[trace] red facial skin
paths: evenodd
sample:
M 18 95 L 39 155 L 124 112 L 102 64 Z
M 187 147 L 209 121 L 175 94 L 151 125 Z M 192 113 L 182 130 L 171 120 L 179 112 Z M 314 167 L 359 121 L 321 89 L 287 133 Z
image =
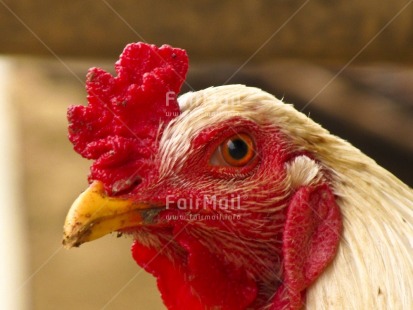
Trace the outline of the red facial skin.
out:
M 285 164 L 299 155 L 286 137 L 274 126 L 262 126 L 241 118 L 234 118 L 222 124 L 213 124 L 191 140 L 191 151 L 182 170 L 176 172 L 173 178 L 159 180 L 159 140 L 166 124 L 179 113 L 176 96 L 184 80 L 188 64 L 186 54 L 183 50 L 138 43 L 127 46 L 116 66 L 118 76 L 114 77 L 98 68 L 89 72 L 87 84 L 89 106 L 70 106 L 68 113 L 69 123 L 69 137 L 78 153 L 94 161 L 89 179 L 102 181 L 108 194 L 129 197 L 158 206 L 167 206 L 148 218 L 148 226 L 127 230 L 137 236 L 131 252 L 137 263 L 156 277 L 163 300 L 168 309 L 259 309 L 270 304 L 273 309 L 300 309 L 305 301 L 305 292 L 335 256 L 341 230 L 341 216 L 333 194 L 327 183 L 301 187 L 291 192 L 282 186 L 286 173 Z M 210 159 L 220 144 L 234 133 L 246 133 L 253 138 L 257 155 L 244 167 L 211 166 Z M 189 210 L 180 208 L 177 200 L 195 203 L 215 194 L 217 198 L 240 197 L 239 205 L 224 211 L 213 207 L 210 201 Z M 138 234 L 152 234 L 160 237 L 157 245 L 143 244 Z M 202 218 L 205 215 L 225 214 L 240 217 L 231 221 Z M 202 220 L 191 221 L 189 215 L 201 216 Z
M 148 248 L 136 241 L 132 249 L 133 256 L 136 262 L 158 278 L 158 285 L 165 303 L 170 309 L 220 307 L 228 310 L 249 308 L 258 309 L 269 304 L 275 309 L 300 309 L 305 303 L 305 292 L 334 257 L 339 241 L 341 230 L 341 216 L 328 184 L 301 187 L 273 205 L 268 203 L 273 197 L 284 194 L 277 189 L 285 176 L 285 164 L 299 154 L 293 152 L 285 138 L 274 128 L 258 125 L 250 121 L 235 118 L 222 124 L 216 124 L 214 128 L 205 130 L 193 140 L 191 155 L 181 171 L 174 178 L 174 182 L 153 180 L 149 182 L 150 186 L 143 185 L 134 190 L 140 194 L 147 193 L 147 200 L 156 205 L 168 205 L 168 209 L 159 213 L 155 221 L 169 228 L 161 250 Z M 257 155 L 243 168 L 211 166 L 209 159 L 221 143 L 235 132 L 248 133 L 254 139 Z M 224 213 L 240 217 L 234 221 L 206 219 L 205 215 L 223 215 L 220 209 L 209 209 L 210 205 L 202 204 L 189 210 L 183 210 L 167 201 L 185 201 L 187 205 L 196 206 L 195 200 L 203 201 L 202 197 L 214 195 L 221 197 L 241 194 L 241 210 L 236 208 Z M 260 271 L 278 274 L 271 286 L 266 288 L 270 294 L 261 293 L 265 285 L 256 274 L 252 274 L 248 265 L 257 265 L 257 261 L 269 262 Z M 233 245 L 230 238 L 224 243 L 207 232 L 212 228 L 233 236 Z M 254 253 L 254 245 L 245 241 L 242 248 L 235 246 L 238 239 L 249 240 L 262 245 L 259 253 Z M 283 207 L 277 212 L 253 211 L 254 204 L 265 204 L 264 208 Z M 245 265 L 240 267 L 229 260 L 228 256 L 240 257 Z M 196 222 L 190 221 L 190 216 L 197 216 L 208 228 L 198 226 Z M 228 182 L 228 187 L 210 186 L 220 180 Z M 241 186 L 248 182 L 256 185 L 247 190 Z M 204 235 L 208 242 L 196 238 Z M 222 252 L 210 250 L 215 247 L 220 248 Z M 152 233 L 156 234 L 158 230 L 154 227 Z M 211 184 L 207 188 L 201 184 Z M 174 258 L 168 259 L 168 254 Z

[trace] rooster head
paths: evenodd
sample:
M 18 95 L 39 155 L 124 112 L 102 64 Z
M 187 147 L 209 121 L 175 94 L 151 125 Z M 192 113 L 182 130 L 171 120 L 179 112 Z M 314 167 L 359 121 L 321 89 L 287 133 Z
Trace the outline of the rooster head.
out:
M 90 187 L 75 201 L 66 218 L 63 243 L 67 247 L 73 247 L 115 231 L 131 235 L 134 239 L 132 254 L 137 263 L 155 276 L 165 305 L 171 309 L 300 309 L 305 301 L 305 292 L 334 258 L 339 242 L 342 224 L 340 213 L 330 184 L 333 177 L 317 160 L 317 154 L 297 140 L 310 140 L 304 137 L 306 117 L 293 118 L 294 109 L 259 89 L 237 85 L 210 88 L 177 96 L 186 74 L 188 63 L 185 51 L 167 46 L 158 47 L 141 43 L 127 45 L 116 65 L 117 77 L 98 69 L 91 69 L 87 77 L 88 106 L 70 106 L 68 113 L 70 138 L 76 151 L 86 158 L 94 160 L 89 177 Z

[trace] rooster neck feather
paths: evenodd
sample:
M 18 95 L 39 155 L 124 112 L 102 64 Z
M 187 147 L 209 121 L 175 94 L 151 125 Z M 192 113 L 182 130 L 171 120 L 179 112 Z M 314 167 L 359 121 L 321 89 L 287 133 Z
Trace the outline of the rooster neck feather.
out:
M 373 161 L 345 142 L 339 140 L 335 146 L 343 150 L 339 153 L 331 151 L 339 159 L 335 161 L 326 154 L 323 159 L 324 164 L 334 169 L 335 177 L 334 187 L 344 220 L 344 237 L 341 243 L 337 256 L 332 265 L 317 281 L 308 296 L 308 303 L 318 309 L 325 309 L 332 307 L 339 309 L 343 308 L 362 309 L 408 309 L 413 303 L 413 194 L 409 188 Z
M 314 284 L 308 290 L 307 307 L 313 309 L 326 309 L 332 307 L 336 309 L 388 308 L 407 309 L 413 302 L 413 260 L 412 256 L 413 234 L 413 195 L 411 190 L 392 175 L 347 142 L 334 136 L 289 105 L 283 103 L 272 96 L 260 90 L 239 85 L 234 85 L 207 89 L 199 92 L 185 94 L 179 100 L 182 114 L 173 120 L 166 129 L 160 143 L 161 175 L 176 173 L 183 167 L 191 147 L 191 139 L 212 124 L 223 123 L 234 118 L 234 116 L 253 121 L 262 126 L 275 126 L 291 141 L 291 152 L 308 152 L 317 159 L 321 166 L 331 177 L 330 183 L 337 198 L 344 220 L 344 234 L 336 259 Z

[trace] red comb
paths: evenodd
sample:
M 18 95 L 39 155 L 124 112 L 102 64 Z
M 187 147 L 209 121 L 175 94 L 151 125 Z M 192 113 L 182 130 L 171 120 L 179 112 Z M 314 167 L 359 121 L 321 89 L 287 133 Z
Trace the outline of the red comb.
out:
M 97 180 L 102 181 L 108 194 L 116 193 L 129 187 L 131 183 L 146 177 L 153 165 L 152 157 L 157 151 L 159 136 L 166 124 L 180 113 L 176 97 L 184 81 L 188 66 L 188 58 L 184 50 L 164 45 L 159 48 L 153 45 L 142 43 L 134 43 L 126 46 L 115 67 L 117 73 L 115 77 L 101 69 L 97 68 L 90 69 L 87 76 L 86 88 L 88 95 L 88 106 L 72 106 L 68 108 L 69 131 L 69 139 L 74 144 L 74 150 L 86 158 L 95 160 L 92 166 L 88 181 Z

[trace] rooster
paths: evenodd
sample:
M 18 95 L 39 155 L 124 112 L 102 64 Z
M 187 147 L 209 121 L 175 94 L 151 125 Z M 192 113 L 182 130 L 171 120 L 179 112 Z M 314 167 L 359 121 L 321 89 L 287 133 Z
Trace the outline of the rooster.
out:
M 155 276 L 164 304 L 169 309 L 411 309 L 413 305 L 413 191 L 394 176 L 347 142 L 335 136 L 292 107 L 260 89 L 238 85 L 215 87 L 178 96 L 188 68 L 186 51 L 165 45 L 159 48 L 145 43 L 134 43 L 126 47 L 115 67 L 117 77 L 95 67 L 87 75 L 88 106 L 70 106 L 68 111 L 69 137 L 76 151 L 86 158 L 94 160 L 89 177 L 90 186 L 73 204 L 65 220 L 63 244 L 69 249 L 113 232 L 131 235 L 134 240 L 132 247 L 133 258 L 144 269 Z

